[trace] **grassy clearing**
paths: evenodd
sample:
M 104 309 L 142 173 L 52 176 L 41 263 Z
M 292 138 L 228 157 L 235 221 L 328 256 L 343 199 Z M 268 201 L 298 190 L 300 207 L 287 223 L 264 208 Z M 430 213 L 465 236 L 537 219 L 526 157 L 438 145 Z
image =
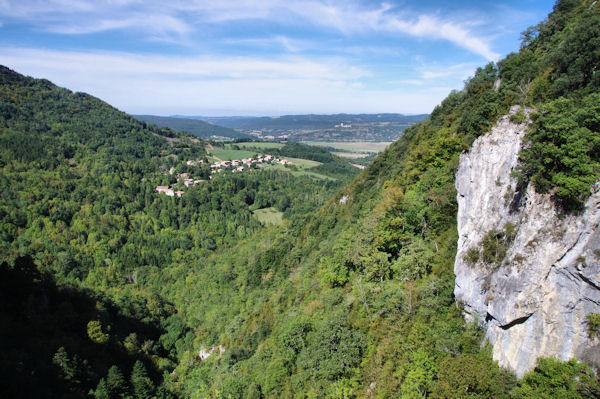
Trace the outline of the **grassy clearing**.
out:
M 240 160 L 246 158 L 250 158 L 256 156 L 257 152 L 253 151 L 243 150 L 235 150 L 226 148 L 224 149 L 218 148 L 214 148 L 209 150 L 209 154 L 223 161 L 234 160 Z
M 310 171 L 304 171 L 295 171 L 291 172 L 293 175 L 298 176 L 308 176 L 324 180 L 327 180 L 336 181 L 337 179 L 333 177 L 314 172 Z
M 377 153 L 382 151 L 392 143 L 390 142 L 366 142 L 362 141 L 350 142 L 325 142 L 307 141 L 303 143 L 308 145 L 326 147 L 330 147 L 348 152 L 364 153 L 371 152 L 375 152 Z
M 317 161 L 310 160 L 297 158 L 288 157 L 284 157 L 281 159 L 286 159 L 288 160 L 294 165 L 299 168 L 310 168 L 322 165 L 322 163 Z
M 300 170 L 309 169 L 318 166 L 323 164 L 317 161 L 310 160 L 297 158 L 287 157 L 282 157 L 282 159 L 288 160 L 295 168 Z M 274 167 L 278 169 L 287 170 L 285 166 L 280 164 L 262 164 L 258 167 Z
M 253 211 L 253 215 L 262 223 L 266 225 L 278 225 L 282 223 L 283 213 L 279 211 L 273 207 L 263 208 Z
M 274 169 L 288 172 L 295 176 L 308 176 L 324 180 L 328 180 L 335 181 L 339 179 L 308 170 L 294 163 L 293 164 L 297 167 L 297 171 L 290 168 L 280 164 L 263 164 L 259 165 L 259 168 Z M 303 161 L 314 162 L 316 161 L 300 160 Z M 284 159 L 290 159 L 289 157 Z

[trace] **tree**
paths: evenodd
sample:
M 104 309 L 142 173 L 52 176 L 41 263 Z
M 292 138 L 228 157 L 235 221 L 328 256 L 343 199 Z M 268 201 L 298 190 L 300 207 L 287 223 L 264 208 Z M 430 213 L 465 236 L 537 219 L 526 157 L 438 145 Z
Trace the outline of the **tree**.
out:
M 102 325 L 100 321 L 96 320 L 93 320 L 87 323 L 87 333 L 89 338 L 94 342 L 100 344 L 105 344 L 110 340 L 110 335 L 102 331 Z
M 64 347 L 61 346 L 56 353 L 53 358 L 53 363 L 58 366 L 61 370 L 65 379 L 70 380 L 75 379 L 78 373 L 78 365 L 76 359 L 70 359 Z
M 508 398 L 508 392 L 514 387 L 516 380 L 512 374 L 504 370 L 500 370 L 497 365 L 490 358 L 490 353 L 486 350 L 473 355 L 460 355 L 456 357 L 448 357 L 441 362 L 437 379 L 432 386 L 431 398 L 470 398 L 474 397 L 491 399 L 502 398 Z
M 535 369 L 526 374 L 519 383 L 518 387 L 511 392 L 511 397 L 515 399 L 582 399 L 592 397 L 600 397 L 600 385 L 587 366 L 573 359 L 567 362 L 563 362 L 554 358 L 539 358 Z
M 108 373 L 106 379 L 106 383 L 111 399 L 125 398 L 127 394 L 129 389 L 126 381 L 122 373 L 119 368 L 115 364 L 109 368 Z
M 96 399 L 111 399 L 111 397 L 109 389 L 105 379 L 103 377 L 99 382 L 95 390 L 94 391 L 94 395 Z
M 135 398 L 147 398 L 151 397 L 155 389 L 154 385 L 152 381 L 148 376 L 146 368 L 142 362 L 138 360 L 134 364 L 131 376 L 131 384 Z
M 352 368 L 359 364 L 366 343 L 362 333 L 348 325 L 345 314 L 334 314 L 329 318 L 317 329 L 309 333 L 308 344 L 298 355 L 297 364 L 299 368 L 308 371 L 316 378 L 334 380 L 349 373 Z
M 436 366 L 434 361 L 426 351 L 422 349 L 419 349 L 412 354 L 410 368 L 404 379 L 401 388 L 401 399 L 425 398 L 429 390 L 429 386 L 436 372 Z

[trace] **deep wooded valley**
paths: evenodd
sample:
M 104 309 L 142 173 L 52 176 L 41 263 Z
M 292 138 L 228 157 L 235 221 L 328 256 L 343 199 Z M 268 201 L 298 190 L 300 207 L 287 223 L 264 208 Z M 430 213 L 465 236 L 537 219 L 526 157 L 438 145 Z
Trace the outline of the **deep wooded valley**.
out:
M 565 217 L 582 213 L 600 174 L 600 3 L 588 0 L 559 0 L 548 18 L 524 32 L 520 51 L 477 69 L 461 90 L 451 92 L 425 121 L 415 123 L 362 170 L 334 152 L 300 143 L 218 143 L 135 119 L 99 99 L 0 66 L 0 396 L 8 398 L 393 398 L 600 398 L 600 355 L 583 360 L 544 356 L 521 378 L 495 361 L 482 324 L 464 319 L 464 305 L 456 300 L 454 267 L 458 240 L 455 177 L 461 155 L 516 105 L 522 106 L 509 117 L 513 123 L 528 125 L 515 174 L 520 191 L 529 186 L 552 199 L 552 206 Z M 487 235 L 478 247 L 467 253 L 475 267 L 491 267 L 503 261 L 513 231 L 509 226 Z M 600 305 L 584 319 L 592 353 L 599 353 Z M 265 155 L 290 162 L 265 163 Z M 594 268 L 596 260 L 583 260 L 582 267 Z M 172 196 L 157 192 L 158 186 L 171 190 Z

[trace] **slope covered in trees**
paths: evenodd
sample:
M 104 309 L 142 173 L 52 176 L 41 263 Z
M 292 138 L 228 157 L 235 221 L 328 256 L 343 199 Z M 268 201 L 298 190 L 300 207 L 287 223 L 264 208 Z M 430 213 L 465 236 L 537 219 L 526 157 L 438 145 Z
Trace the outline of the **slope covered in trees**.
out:
M 165 117 L 150 115 L 135 115 L 136 118 L 142 121 L 162 127 L 170 128 L 177 131 L 183 131 L 191 133 L 200 138 L 208 139 L 221 137 L 226 138 L 251 138 L 252 136 L 237 131 L 233 129 L 211 124 L 198 119 L 190 119 L 181 117 Z
M 264 299 L 252 301 L 252 314 L 235 318 L 235 323 L 220 338 L 232 355 L 215 358 L 191 366 L 179 365 L 178 374 L 185 381 L 193 382 L 186 395 L 248 397 L 527 397 L 597 397 L 599 383 L 586 366 L 541 359 L 537 368 L 520 381 L 494 363 L 487 349 L 480 347 L 482 338 L 477 327 L 465 324 L 452 295 L 454 283 L 452 269 L 456 248 L 456 197 L 454 175 L 460 153 L 516 103 L 538 109 L 522 158 L 522 182 L 545 179 L 556 194 L 557 206 L 573 212 L 597 177 L 594 144 L 599 134 L 595 109 L 598 93 L 596 70 L 598 65 L 597 50 L 585 44 L 599 36 L 599 5 L 590 1 L 559 1 L 547 20 L 524 33 L 523 49 L 499 62 L 478 69 L 462 91 L 453 92 L 432 113 L 430 119 L 407 130 L 404 136 L 376 159 L 357 179 L 331 200 L 303 230 L 299 237 L 285 233 L 271 248 L 282 248 L 285 255 L 273 270 L 293 270 Z M 569 117 L 566 127 L 557 131 L 551 125 Z M 528 155 L 538 151 L 556 151 L 543 157 Z M 574 40 L 574 32 L 587 40 Z M 571 108 L 558 106 L 567 101 Z M 568 66 L 562 60 L 573 58 Z M 571 167 L 578 162 L 580 170 Z M 268 268 L 264 275 L 273 275 Z
M 219 176 L 175 199 L 153 193 L 155 184 L 175 184 L 167 171 L 189 157 L 202 158 L 204 144 L 189 136 L 145 125 L 88 96 L 74 93 L 2 69 L 0 110 L 2 186 L 1 221 L 3 275 L 23 287 L 19 294 L 3 289 L 2 331 L 19 350 L 5 350 L 6 373 L 17 382 L 42 369 L 41 384 L 52 384 L 56 397 L 69 391 L 73 396 L 120 397 L 171 396 L 200 398 L 323 397 L 481 398 L 600 397 L 598 378 L 583 364 L 541 358 L 536 369 L 519 381 L 493 361 L 478 326 L 466 324 L 453 297 L 457 207 L 454 177 L 459 155 L 515 103 L 538 109 L 522 158 L 521 178 L 556 193 L 557 205 L 574 212 L 597 177 L 598 103 L 598 46 L 587 46 L 598 39 L 600 6 L 593 1 L 559 0 L 548 19 L 525 33 L 521 51 L 477 70 L 462 91 L 452 92 L 426 121 L 410 128 L 347 187 L 269 170 L 258 173 Z M 58 318 L 74 317 L 63 334 L 48 337 L 49 332 L 33 338 L 10 333 L 43 324 L 43 307 Z M 274 206 L 287 213 L 283 225 L 265 228 L 250 213 L 258 207 Z M 2 390 L 15 397 L 14 386 L 2 386 Z M 104 348 L 110 356 L 93 355 Z
M 69 92 L 46 81 L 27 78 L 4 67 L 0 68 L 0 183 L 2 190 L 0 206 L 0 260 L 3 287 L 0 310 L 3 351 L 1 391 L 4 397 L 84 396 L 93 391 L 99 397 L 126 395 L 146 396 L 139 389 L 164 397 L 178 392 L 168 384 L 168 377 L 187 348 L 193 348 L 195 337 L 174 302 L 178 295 L 175 284 L 184 273 L 214 266 L 216 254 L 266 229 L 252 213 L 256 208 L 275 207 L 288 222 L 317 208 L 342 184 L 295 176 L 284 171 L 268 170 L 242 174 L 225 173 L 208 180 L 210 171 L 206 163 L 191 168 L 185 161 L 205 158 L 204 142 L 189 135 L 143 123 L 86 94 Z M 204 306 L 224 314 L 236 314 L 238 303 L 225 308 L 219 294 L 234 296 L 223 283 L 213 280 Z M 155 193 L 155 186 L 168 184 L 186 189 L 181 199 Z M 180 180 L 182 173 L 193 173 L 207 180 L 187 189 Z

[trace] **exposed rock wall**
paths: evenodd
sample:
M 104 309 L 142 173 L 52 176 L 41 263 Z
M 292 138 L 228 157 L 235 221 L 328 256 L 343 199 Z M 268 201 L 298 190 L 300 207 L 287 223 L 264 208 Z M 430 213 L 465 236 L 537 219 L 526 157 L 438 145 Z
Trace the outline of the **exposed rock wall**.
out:
M 490 132 L 476 140 L 469 152 L 461 155 L 456 181 L 458 204 L 458 249 L 454 268 L 456 277 L 455 290 L 456 299 L 464 304 L 467 317 L 477 319 L 486 329 L 488 338 L 493 347 L 493 357 L 500 365 L 514 370 L 519 377 L 534 367 L 538 357 L 553 356 L 565 361 L 575 356 L 598 367 L 597 360 L 600 356 L 600 346 L 588 337 L 585 316 L 600 311 L 600 186 L 595 186 L 583 212 L 579 215 L 559 215 L 549 195 L 537 194 L 531 185 L 522 193 L 516 193 L 516 179 L 510 175 L 517 164 L 519 150 L 527 124 L 516 125 L 505 115 Z M 488 245 L 487 259 L 484 255 L 484 240 Z M 515 113 L 519 108 L 514 106 L 510 113 Z

